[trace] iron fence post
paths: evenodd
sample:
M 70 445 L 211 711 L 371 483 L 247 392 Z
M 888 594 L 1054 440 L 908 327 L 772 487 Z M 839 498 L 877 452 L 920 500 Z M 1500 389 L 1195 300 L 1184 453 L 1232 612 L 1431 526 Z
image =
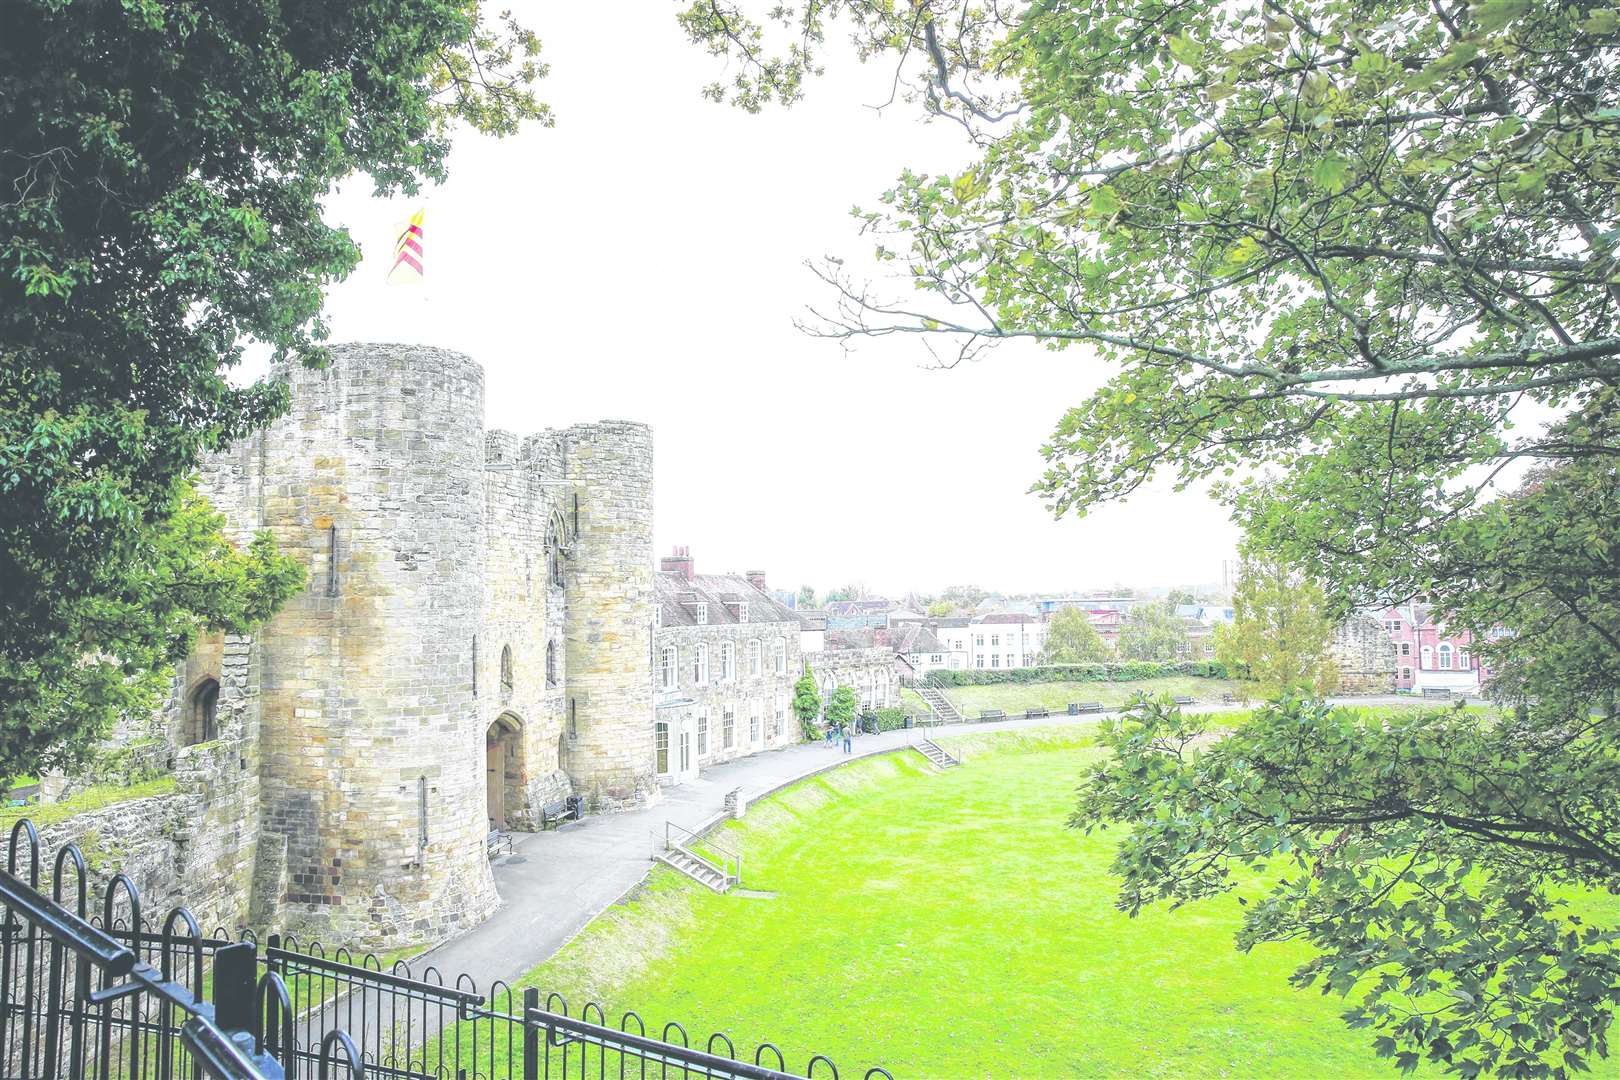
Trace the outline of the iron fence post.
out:
M 540 1007 L 539 989 L 535 987 L 526 987 L 523 992 L 523 1076 L 524 1080 L 538 1080 L 539 1072 L 539 1033 L 529 1019 L 530 1012 Z

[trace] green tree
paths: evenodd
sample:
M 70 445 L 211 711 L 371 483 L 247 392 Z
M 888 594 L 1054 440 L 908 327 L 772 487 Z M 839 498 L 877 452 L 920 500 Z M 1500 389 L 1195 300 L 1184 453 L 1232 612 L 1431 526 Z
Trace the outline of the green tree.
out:
M 1195 605 L 1200 601 L 1192 591 L 1181 588 L 1175 588 L 1168 591 L 1165 602 L 1173 608 L 1184 605 Z
M 956 605 L 951 600 L 941 599 L 928 605 L 926 611 L 927 616 L 938 618 L 948 617 L 957 610 Z
M 800 724 L 803 738 L 807 741 L 813 740 L 818 737 L 817 722 L 822 708 L 822 704 L 818 686 L 808 667 L 806 667 L 794 686 L 791 707 Z
M 241 550 L 225 539 L 221 519 L 189 485 L 179 487 L 174 506 L 139 534 L 138 546 L 100 592 L 71 608 L 69 625 L 83 641 L 100 643 L 104 649 L 94 652 L 57 648 L 30 662 L 7 662 L 2 668 L 6 692 L 0 702 L 0 780 L 41 769 L 65 769 L 83 762 L 99 739 L 119 717 L 151 713 L 168 689 L 171 666 L 188 652 L 198 634 L 209 630 L 242 633 L 265 620 L 303 585 L 304 573 L 297 559 L 277 553 L 267 533 L 259 533 Z
M 797 607 L 801 609 L 812 609 L 816 607 L 816 594 L 814 588 L 808 585 L 802 585 L 798 591 L 797 600 Z
M 524 118 L 548 119 L 528 87 L 541 73 L 535 39 L 507 18 L 487 22 L 470 0 L 168 4 L 142 0 L 113 4 L 12 0 L 0 20 L 0 262 L 0 703 L 0 740 L 13 763 L 52 744 L 83 748 L 118 711 L 145 708 L 148 664 L 171 654 L 173 609 L 135 586 L 163 584 L 152 552 L 191 543 L 194 551 L 217 545 L 197 530 L 194 500 L 182 487 L 200 459 L 283 411 L 285 390 L 273 381 L 238 388 L 225 379 L 249 342 L 261 343 L 275 357 L 323 363 L 322 290 L 354 268 L 360 251 L 349 234 L 322 221 L 319 203 L 335 183 L 357 172 L 369 174 L 379 194 L 415 193 L 423 182 L 442 180 L 454 124 L 505 134 Z M 243 590 L 233 599 L 176 589 L 204 624 L 215 624 L 220 609 L 255 610 L 277 589 L 255 590 L 247 577 L 223 573 L 213 585 Z M 117 656 L 130 684 L 116 689 L 98 658 L 79 670 L 82 658 Z M 242 553 L 270 577 L 267 548 Z
M 1083 664 L 1104 662 L 1112 656 L 1107 644 L 1092 624 L 1086 612 L 1077 608 L 1065 607 L 1056 612 L 1048 625 L 1047 634 L 1040 659 L 1041 664 Z
M 1257 683 L 1261 693 L 1271 697 L 1286 691 L 1329 692 L 1337 686 L 1337 668 L 1327 651 L 1334 624 L 1325 611 L 1322 591 L 1313 580 L 1289 569 L 1276 558 L 1250 552 L 1243 558 L 1233 596 L 1234 619 L 1215 636 L 1215 658 L 1231 670 L 1240 670 Z
M 1172 662 L 1183 657 L 1187 649 L 1188 637 L 1186 624 L 1164 603 L 1154 602 L 1134 605 L 1122 621 L 1116 643 L 1116 650 L 1120 659 L 1141 661 Z
M 846 686 L 837 686 L 829 697 L 826 706 L 826 719 L 829 724 L 847 729 L 851 727 L 858 707 L 858 700 L 853 690 Z
M 1245 942 L 1303 937 L 1320 950 L 1300 978 L 1360 996 L 1349 1021 L 1376 1027 L 1376 1046 L 1406 1068 L 1427 1056 L 1463 1074 L 1564 1075 L 1604 1052 L 1616 987 L 1612 929 L 1577 920 L 1551 899 L 1574 884 L 1601 891 L 1620 886 L 1620 735 L 1613 705 L 1620 674 L 1615 460 L 1620 459 L 1620 344 L 1615 246 L 1620 235 L 1620 18 L 1613 9 L 1553 0 L 1242 2 L 956 5 L 852 2 L 805 7 L 696 3 L 681 16 L 687 34 L 742 66 L 710 95 L 753 109 L 800 96 L 828 31 L 841 17 L 867 57 L 891 56 L 923 108 L 960 124 L 975 138 L 976 159 L 953 176 L 908 172 L 862 220 L 899 284 L 896 298 L 836 262 L 821 267 L 835 299 L 823 334 L 948 336 L 964 358 L 1010 338 L 1086 348 L 1116 374 L 1058 421 L 1036 489 L 1060 515 L 1125 497 L 1165 469 L 1182 485 L 1213 478 L 1259 550 L 1319 581 L 1333 615 L 1393 599 L 1427 597 L 1450 626 L 1471 631 L 1509 710 L 1489 723 L 1451 711 L 1363 721 L 1303 702 L 1267 707 L 1215 748 L 1179 760 L 1168 752 L 1195 722 L 1143 711 L 1119 731 L 1081 820 L 1123 820 L 1132 831 L 1121 856 L 1126 906 L 1226 887 L 1233 867 L 1258 859 L 1294 863 L 1289 883 L 1249 911 Z M 1535 463 L 1533 482 L 1510 496 L 1497 483 L 1511 464 Z M 1510 424 L 1527 404 L 1551 422 Z

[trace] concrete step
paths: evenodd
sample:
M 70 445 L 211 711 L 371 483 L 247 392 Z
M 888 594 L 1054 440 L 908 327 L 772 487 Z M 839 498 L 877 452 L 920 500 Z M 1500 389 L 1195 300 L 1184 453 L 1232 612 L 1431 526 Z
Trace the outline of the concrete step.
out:
M 727 875 L 723 869 L 701 856 L 684 847 L 674 846 L 664 852 L 657 854 L 655 858 L 715 892 L 724 893 L 737 882 L 735 878 Z

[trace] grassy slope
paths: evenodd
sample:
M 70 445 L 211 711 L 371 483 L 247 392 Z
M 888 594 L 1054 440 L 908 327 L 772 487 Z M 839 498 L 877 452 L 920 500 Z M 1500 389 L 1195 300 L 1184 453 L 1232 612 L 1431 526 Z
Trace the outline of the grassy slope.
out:
M 1203 702 L 1220 702 L 1222 693 L 1234 691 L 1238 684 L 1234 681 L 1191 677 L 1171 677 L 1127 682 L 1063 682 L 951 687 L 944 690 L 959 711 L 970 720 L 983 709 L 1001 709 L 1010 714 L 1043 705 L 1051 710 L 1064 710 L 1069 702 L 1101 702 L 1107 705 L 1122 705 L 1141 691 L 1153 695 L 1192 696 Z
M 171 794 L 175 791 L 175 780 L 171 774 L 125 786 L 119 785 L 95 785 L 59 802 L 0 808 L 0 826 L 8 830 L 20 818 L 27 817 L 38 827 L 54 824 L 76 815 L 143 798 Z
M 1337 1000 L 1288 989 L 1285 976 L 1305 954 L 1298 946 L 1269 946 L 1243 956 L 1230 945 L 1239 907 L 1225 899 L 1128 919 L 1113 908 L 1109 839 L 1078 835 L 1063 826 L 1086 757 L 1075 729 L 1037 729 L 945 740 L 967 751 L 967 766 L 936 776 L 910 753 L 871 760 L 813 779 L 753 809 L 729 830 L 746 847 L 748 889 L 776 891 L 775 899 L 716 896 L 661 868 L 637 900 L 610 910 L 523 982 L 563 992 L 575 1006 L 588 997 L 608 1003 L 611 1017 L 631 1006 L 656 1025 L 679 1018 L 699 1040 L 714 1028 L 786 1047 L 791 1067 L 802 1067 L 812 1049 L 828 1053 L 847 1077 L 881 1062 L 899 1077 L 1396 1077 L 1366 1049 L 1372 1035 L 1343 1027 Z

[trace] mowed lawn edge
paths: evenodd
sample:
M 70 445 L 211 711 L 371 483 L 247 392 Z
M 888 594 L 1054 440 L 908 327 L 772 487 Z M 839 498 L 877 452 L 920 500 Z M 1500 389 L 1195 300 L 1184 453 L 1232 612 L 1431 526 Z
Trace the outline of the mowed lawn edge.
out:
M 812 1053 L 826 1053 L 847 1077 L 881 1064 L 898 1077 L 1392 1077 L 1399 1074 L 1371 1053 L 1371 1033 L 1348 1030 L 1338 1018 L 1344 1002 L 1287 986 L 1287 974 L 1308 955 L 1302 945 L 1266 946 L 1244 955 L 1232 947 L 1240 909 L 1231 897 L 1127 918 L 1112 906 L 1118 883 L 1106 873 L 1114 840 L 1065 828 L 1075 787 L 1094 753 L 1086 728 L 1067 726 L 944 737 L 941 742 L 964 755 L 965 766 L 937 774 L 913 751 L 896 751 L 807 779 L 750 808 L 745 819 L 727 824 L 720 840 L 743 848 L 748 863 L 743 889 L 774 896 L 716 895 L 664 867 L 519 982 L 564 995 L 575 1014 L 587 999 L 605 1006 L 610 1025 L 631 1008 L 655 1031 L 678 1020 L 700 1046 L 712 1030 L 728 1032 L 745 1060 L 762 1040 L 783 1048 L 790 1069 L 802 1069 Z

